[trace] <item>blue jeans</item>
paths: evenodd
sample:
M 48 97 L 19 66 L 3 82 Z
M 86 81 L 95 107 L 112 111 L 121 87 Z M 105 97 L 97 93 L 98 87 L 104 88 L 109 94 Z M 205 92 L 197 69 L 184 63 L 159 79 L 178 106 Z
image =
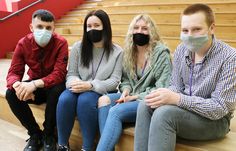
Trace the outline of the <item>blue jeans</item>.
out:
M 154 110 L 147 106 L 146 106 L 144 102 L 141 102 L 138 107 L 136 125 L 135 129 L 134 150 L 137 151 L 175 151 L 176 137 L 178 137 L 190 140 L 208 140 L 220 138 L 225 136 L 229 131 L 229 117 L 225 117 L 221 119 L 217 120 L 211 120 L 194 113 L 172 105 L 165 105 L 158 108 Z
M 136 113 L 139 101 L 135 100 L 133 101 L 120 104 L 115 104 L 115 100 L 119 99 L 121 95 L 120 93 L 112 93 L 114 94 L 110 94 L 106 95 L 110 98 L 112 104 L 105 106 L 104 106 L 98 109 L 99 119 L 99 126 L 101 135 L 96 151 L 112 151 L 117 143 L 122 132 L 122 123 L 134 123 L 136 119 Z
M 98 128 L 98 122 L 97 105 L 98 99 L 101 95 L 95 92 L 91 91 L 89 91 L 81 93 L 73 93 L 67 89 L 60 95 L 57 107 L 57 117 L 58 139 L 58 144 L 61 145 L 67 145 L 69 141 L 69 139 L 74 123 L 75 118 L 77 112 L 77 115 L 81 130 L 82 133 L 83 145 L 82 147 L 87 151 L 91 151 L 93 147 L 94 141 Z

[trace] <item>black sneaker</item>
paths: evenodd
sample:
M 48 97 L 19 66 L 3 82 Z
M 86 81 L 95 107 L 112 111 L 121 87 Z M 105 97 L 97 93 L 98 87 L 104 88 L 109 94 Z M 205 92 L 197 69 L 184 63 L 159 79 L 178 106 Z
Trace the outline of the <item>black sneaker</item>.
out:
M 42 136 L 38 134 L 35 134 L 31 136 L 30 137 L 28 140 L 25 140 L 28 142 L 25 148 L 24 147 L 24 151 L 39 151 L 42 147 Z
M 69 147 L 70 146 L 65 146 L 59 145 L 58 150 L 56 151 L 71 151 Z
M 56 151 L 56 143 L 54 137 L 55 136 L 49 136 L 45 135 L 43 139 L 43 151 Z

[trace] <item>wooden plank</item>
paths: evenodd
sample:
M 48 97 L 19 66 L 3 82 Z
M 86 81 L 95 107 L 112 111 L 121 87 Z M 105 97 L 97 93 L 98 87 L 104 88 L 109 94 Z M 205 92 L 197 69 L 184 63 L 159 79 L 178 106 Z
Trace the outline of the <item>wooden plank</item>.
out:
M 16 125 L 21 126 L 20 122 L 18 121 L 10 109 L 10 108 L 7 102 L 3 96 L 0 96 L 0 118 L 3 120 L 7 121 Z
M 0 119 L 4 120 L 16 125 L 21 126 L 22 126 L 20 122 L 18 120 L 14 115 L 10 109 L 8 104 L 4 97 L 0 96 Z M 81 133 L 79 129 L 79 125 L 77 120 L 76 120 L 72 131 L 71 134 L 70 139 L 70 143 L 73 150 L 80 150 L 81 148 L 82 140 Z M 42 130 L 43 128 L 44 114 L 45 104 L 41 104 L 43 105 L 30 105 L 33 113 L 37 122 Z
M 236 144 L 235 139 L 236 141 L 236 134 L 235 132 L 231 132 L 223 139 L 216 140 L 210 141 L 192 141 L 178 140 L 176 147 L 176 151 L 218 151 L 216 150 L 225 151 L 234 151 L 234 148 Z M 134 128 L 135 127 L 127 127 L 129 128 L 125 128 L 121 138 L 116 146 L 116 150 L 119 151 L 131 151 L 133 150 Z M 2 96 L 1 98 L 0 96 L 0 110 L 1 110 L 0 114 L 0 118 L 15 124 L 20 125 L 18 121 L 11 112 L 7 103 Z M 74 126 L 70 139 L 71 148 L 74 150 L 79 150 L 81 147 L 82 142 L 81 131 L 80 131 L 78 122 L 76 119 Z M 42 127 L 42 123 L 44 118 L 44 113 L 45 105 L 31 105 L 32 110 L 36 118 L 37 122 L 41 123 L 40 124 L 40 127 Z M 236 120 L 232 120 L 232 125 L 236 125 Z M 95 142 L 97 142 L 98 138 L 97 139 Z
M 236 24 L 234 25 L 216 25 L 216 29 L 215 34 L 217 38 L 222 39 L 236 39 Z M 161 37 L 177 37 L 180 35 L 180 31 L 181 29 L 180 24 L 174 24 L 170 23 L 172 24 L 157 24 L 157 28 L 159 29 L 159 34 L 160 32 Z M 67 25 L 63 27 L 64 26 L 60 26 L 55 30 L 60 34 L 82 34 L 83 32 L 83 25 L 81 24 L 77 24 L 75 25 L 71 25 L 69 28 Z M 129 25 L 127 24 L 112 24 L 112 34 L 115 35 L 121 34 L 126 35 L 128 28 Z
M 216 2 L 236 2 L 233 0 L 213 0 L 215 1 L 211 0 L 178 0 L 178 3 L 201 3 Z M 145 3 L 150 2 L 148 3 L 152 2 L 165 3 L 176 3 L 176 1 L 172 0 L 137 0 L 139 1 L 135 0 L 129 0 L 129 2 L 138 2 Z M 103 0 L 100 2 L 98 2 L 104 5 L 105 4 L 114 4 L 118 5 L 120 3 L 127 2 L 127 0 L 118 0 L 120 1 L 114 0 Z
M 173 12 L 165 13 L 157 12 L 159 13 L 153 12 L 155 13 L 149 13 L 152 18 L 158 23 L 180 23 L 180 17 L 181 13 L 179 12 Z M 216 23 L 219 24 L 236 24 L 236 12 L 229 12 L 231 13 L 225 12 L 216 12 L 215 17 L 216 15 Z M 125 13 L 119 12 L 119 10 L 116 11 L 120 13 L 108 13 L 110 18 L 111 22 L 126 22 L 130 23 L 133 18 L 133 17 L 137 15 L 137 13 Z M 73 14 L 71 15 L 66 15 L 61 19 L 56 22 L 59 23 L 66 23 L 64 22 L 71 23 L 83 23 L 83 19 L 85 18 L 85 15 L 81 14 Z
M 236 137 L 236 133 L 234 132 L 230 132 L 230 133 L 226 135 L 226 137 L 221 139 L 209 141 L 189 141 L 179 140 L 178 143 L 194 147 L 201 148 L 202 148 L 208 151 L 234 151 L 236 146 L 236 141 L 235 143 Z
M 173 3 L 169 3 L 163 2 L 165 3 L 155 2 L 148 2 L 148 1 L 144 3 L 139 1 L 132 2 L 128 1 L 125 2 L 115 3 L 102 4 L 104 5 L 98 7 L 101 8 L 105 11 L 108 12 L 116 12 L 116 10 L 119 10 L 121 12 L 133 12 L 140 13 L 147 12 L 145 13 L 154 12 L 161 12 L 176 11 L 181 12 L 188 6 L 194 3 L 190 2 L 184 3 L 175 2 Z M 221 2 L 222 3 L 208 2 L 210 3 L 205 3 L 207 4 L 212 8 L 214 12 L 226 11 L 229 12 L 235 12 L 236 2 L 229 2 L 225 3 Z M 91 10 L 92 10 L 92 8 L 90 9 L 81 7 L 77 7 L 79 8 L 73 9 L 75 10 L 68 13 L 69 14 L 75 14 L 79 12 L 81 13 L 82 11 L 87 13 L 88 12 Z
M 179 37 L 162 37 L 164 43 L 166 43 L 169 48 L 170 48 L 172 53 L 173 53 L 177 46 L 180 42 Z M 80 41 L 81 39 L 82 33 L 80 34 L 71 34 L 65 35 L 67 34 L 61 35 L 66 38 L 69 44 L 69 45 L 73 45 L 76 41 Z M 125 39 L 125 35 L 113 35 L 113 42 L 118 44 L 123 47 L 124 45 Z M 236 47 L 236 40 L 221 39 L 233 47 Z
M 236 0 L 214 0 L 214 2 L 211 0 L 180 0 L 176 2 L 172 0 L 128 0 L 119 0 L 119 2 L 112 0 L 94 1 L 90 0 L 89 4 L 83 4 L 80 8 L 68 13 L 63 18 L 59 20 L 56 26 L 59 27 L 56 31 L 62 34 L 68 41 L 70 46 L 76 41 L 81 40 L 83 19 L 90 9 L 104 9 L 109 15 L 111 20 L 113 31 L 113 41 L 123 46 L 125 35 L 127 31 L 128 25 L 132 18 L 138 13 L 145 12 L 150 14 L 158 24 L 164 41 L 171 49 L 173 53 L 179 42 L 180 20 L 180 13 L 182 9 L 191 3 L 200 2 L 208 3 L 216 11 L 216 18 L 217 24 L 225 24 L 225 26 L 217 26 L 216 31 L 217 37 L 222 38 L 232 46 L 236 47 L 235 34 L 236 17 L 235 6 Z M 236 137 L 235 133 L 231 133 L 224 139 L 206 142 L 181 142 L 176 145 L 176 151 L 214 151 L 218 150 L 225 151 L 230 151 L 234 150 Z M 126 128 L 116 148 L 119 151 L 129 151 L 133 150 L 133 143 L 134 127 Z M 3 95 L 0 98 L 0 118 L 2 118 L 13 123 L 20 125 L 19 121 L 14 116 L 10 110 L 8 105 Z M 77 150 L 81 149 L 82 140 L 78 122 L 76 121 L 71 135 L 70 142 L 72 149 Z M 30 105 L 33 111 L 37 121 L 40 123 L 41 127 L 44 120 L 44 110 L 45 106 L 38 106 Z M 236 132 L 236 117 L 231 122 L 231 128 L 232 132 Z M 221 3 L 225 1 L 225 5 Z M 129 5 L 133 3 L 133 7 Z

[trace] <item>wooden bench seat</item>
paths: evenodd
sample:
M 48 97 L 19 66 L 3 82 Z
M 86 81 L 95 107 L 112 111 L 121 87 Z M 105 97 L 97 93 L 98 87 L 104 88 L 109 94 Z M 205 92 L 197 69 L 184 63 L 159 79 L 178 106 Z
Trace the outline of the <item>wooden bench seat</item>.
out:
M 232 130 L 225 138 L 217 140 L 209 141 L 193 141 L 177 140 L 176 151 L 234 151 L 236 146 L 236 120 L 234 119 L 233 118 L 231 128 Z M 129 125 L 128 127 L 125 127 L 122 135 L 117 145 L 116 146 L 116 151 L 133 151 L 134 131 L 134 127 Z M 7 103 L 4 97 L 1 94 L 0 99 L 0 118 L 2 119 L 18 125 L 21 125 L 11 112 Z M 74 150 L 79 150 L 79 147 L 80 149 L 82 143 L 82 139 L 78 121 L 76 119 L 74 126 L 70 139 L 71 148 Z M 41 105 L 30 105 L 35 117 L 36 117 L 36 120 L 40 125 L 41 128 L 44 120 L 44 113 L 45 105 L 43 104 Z
M 235 148 L 233 147 L 236 147 L 236 133 L 234 132 L 230 132 L 225 138 L 216 140 L 208 141 L 191 141 L 181 140 L 179 139 L 177 140 L 176 151 L 234 151 Z M 133 151 L 133 141 L 134 131 L 134 127 L 129 127 L 125 129 L 124 130 L 123 135 L 117 146 L 117 148 L 121 151 L 125 150 L 124 151 L 128 150 Z M 130 142 L 131 140 L 132 144 L 129 144 L 126 142 Z M 124 135 L 125 134 L 127 135 Z M 127 136 L 128 135 L 130 136 Z
M 177 2 L 173 0 L 128 0 L 89 0 L 89 2 L 78 7 L 69 12 L 61 19 L 56 22 L 56 26 L 62 28 L 56 30 L 60 33 L 68 40 L 70 46 L 76 41 L 81 40 L 83 21 L 85 16 L 90 10 L 99 9 L 105 10 L 108 14 L 112 23 L 113 33 L 113 41 L 123 46 L 128 25 L 134 16 L 141 12 L 149 13 L 154 19 L 160 27 L 161 34 L 164 41 L 170 48 L 173 52 L 180 41 L 178 33 L 180 30 L 180 13 L 184 7 L 194 2 L 201 2 L 209 4 L 216 12 L 216 20 L 217 28 L 216 32 L 218 38 L 222 38 L 232 46 L 236 47 L 235 32 L 235 28 L 236 22 L 235 17 L 236 13 L 235 8 L 236 0 L 195 0 L 197 1 L 189 0 L 180 0 Z M 225 138 L 212 141 L 201 142 L 178 140 L 176 147 L 176 151 L 234 151 L 236 146 L 236 117 L 231 122 L 231 131 Z M 21 125 L 12 113 L 4 97 L 5 93 L 5 88 L 1 85 L 5 85 L 4 81 L 0 81 L 0 118 L 15 124 Z M 116 151 L 133 151 L 134 127 L 125 127 L 121 137 L 116 147 Z M 75 124 L 70 139 L 70 143 L 73 150 L 78 150 L 81 148 L 82 140 L 78 122 L 76 119 Z M 44 120 L 44 113 L 45 105 L 30 105 L 36 118 L 41 127 Z
M 236 118 L 231 119 L 231 128 L 232 132 L 231 132 L 223 139 L 211 141 L 203 142 L 180 141 L 179 141 L 176 146 L 176 151 L 233 151 L 236 146 Z M 15 117 L 11 111 L 7 102 L 5 99 L 6 83 L 5 78 L 7 71 L 8 68 L 10 64 L 10 60 L 9 59 L 7 60 L 1 60 L 0 65 L 4 68 L 4 72 L 0 72 L 1 79 L 0 86 L 0 118 L 7 121 L 17 125 L 21 125 L 20 123 Z M 122 135 L 117 145 L 116 146 L 116 151 L 133 151 L 134 127 L 126 127 L 124 130 Z M 72 133 L 70 139 L 70 143 L 73 150 L 78 150 L 81 148 L 82 140 L 81 134 L 78 121 L 76 119 Z M 31 105 L 31 106 L 33 113 L 41 127 L 44 120 L 44 112 L 45 106 L 44 104 L 42 105 Z

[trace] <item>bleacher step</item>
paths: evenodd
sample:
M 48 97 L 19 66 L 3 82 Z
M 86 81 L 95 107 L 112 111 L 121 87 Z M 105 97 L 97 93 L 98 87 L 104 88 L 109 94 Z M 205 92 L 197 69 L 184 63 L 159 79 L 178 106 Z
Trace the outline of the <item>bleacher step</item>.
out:
M 217 140 L 209 141 L 192 141 L 178 140 L 177 143 L 176 147 L 176 151 L 234 151 L 236 144 L 235 139 L 236 141 L 236 134 L 235 129 L 231 129 L 235 131 L 230 132 L 225 138 Z M 133 151 L 134 127 L 126 127 L 119 141 L 119 142 L 116 146 L 116 150 L 119 151 Z M 10 122 L 17 125 L 21 125 L 14 116 L 10 110 L 8 105 L 4 97 L 5 96 L 0 96 L 0 118 L 2 119 Z M 80 147 L 78 143 L 79 141 L 80 145 L 82 141 L 81 134 L 79 127 L 78 121 L 76 120 L 71 136 L 70 141 L 72 149 L 76 150 Z M 40 127 L 42 127 L 42 124 L 44 120 L 44 114 L 45 104 L 41 105 L 30 105 L 35 117 L 37 122 L 40 123 Z M 233 120 L 232 125 L 236 125 L 236 120 Z

